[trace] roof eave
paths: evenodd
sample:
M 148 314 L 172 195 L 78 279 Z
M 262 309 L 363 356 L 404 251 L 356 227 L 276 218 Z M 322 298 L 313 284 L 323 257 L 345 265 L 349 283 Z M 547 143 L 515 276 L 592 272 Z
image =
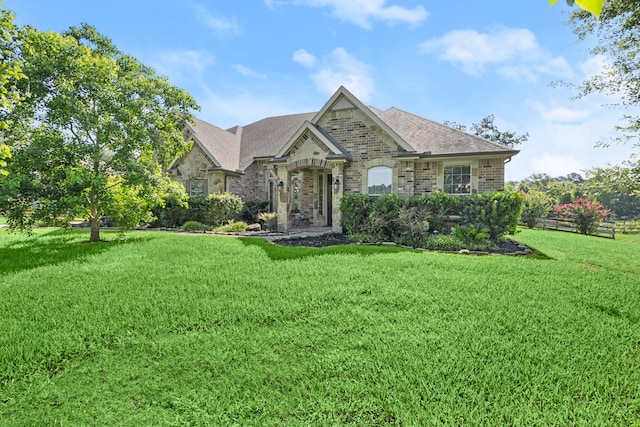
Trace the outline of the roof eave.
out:
M 454 153 L 438 153 L 434 154 L 430 152 L 425 152 L 420 154 L 420 159 L 426 159 L 435 160 L 439 158 L 471 157 L 493 158 L 497 157 L 501 157 L 506 158 L 511 157 L 519 153 L 519 150 L 504 150 L 506 151 L 483 152 Z
M 239 176 L 245 175 L 245 173 L 240 170 L 234 170 L 226 169 L 221 167 L 217 167 L 213 166 L 215 167 L 210 167 L 206 170 L 212 172 L 223 172 L 226 174 L 232 175 Z

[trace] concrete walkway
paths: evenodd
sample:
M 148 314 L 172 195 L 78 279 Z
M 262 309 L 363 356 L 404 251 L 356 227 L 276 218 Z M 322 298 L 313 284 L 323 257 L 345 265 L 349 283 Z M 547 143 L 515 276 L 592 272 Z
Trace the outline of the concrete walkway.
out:
M 263 234 L 257 233 L 253 235 L 248 235 L 243 237 L 258 237 L 266 239 L 268 241 L 299 238 L 314 237 L 332 233 L 331 227 L 305 227 L 307 228 L 293 229 L 287 232 L 277 233 L 279 232 L 271 233 L 267 233 Z

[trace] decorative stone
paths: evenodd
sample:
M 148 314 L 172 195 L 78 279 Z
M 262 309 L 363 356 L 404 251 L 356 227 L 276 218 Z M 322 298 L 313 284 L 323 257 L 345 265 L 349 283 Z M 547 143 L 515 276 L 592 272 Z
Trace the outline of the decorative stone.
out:
M 246 231 L 250 232 L 254 232 L 261 231 L 261 224 L 257 223 L 255 223 L 247 226 Z

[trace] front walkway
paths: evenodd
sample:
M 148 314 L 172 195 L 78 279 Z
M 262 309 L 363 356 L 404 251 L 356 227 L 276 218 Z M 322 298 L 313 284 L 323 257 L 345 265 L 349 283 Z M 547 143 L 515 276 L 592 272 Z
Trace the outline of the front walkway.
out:
M 292 229 L 287 232 L 279 233 L 270 233 L 266 235 L 255 235 L 255 237 L 260 237 L 264 238 L 268 241 L 288 239 L 297 238 L 302 238 L 319 236 L 332 233 L 332 227 L 306 227 L 302 228 L 298 228 Z

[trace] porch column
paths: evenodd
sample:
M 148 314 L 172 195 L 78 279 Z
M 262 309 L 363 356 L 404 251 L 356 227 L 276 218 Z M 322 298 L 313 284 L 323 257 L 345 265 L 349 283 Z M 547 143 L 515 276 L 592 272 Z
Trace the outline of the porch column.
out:
M 334 182 L 331 183 L 332 205 L 332 212 L 330 213 L 332 216 L 332 232 L 337 233 L 342 233 L 340 204 L 341 200 L 344 193 L 345 181 L 343 172 L 344 168 L 344 164 L 334 164 L 332 168 L 332 177 Z M 337 190 L 333 187 L 337 179 L 339 182 Z
M 285 232 L 289 231 L 289 222 L 288 218 L 289 206 L 289 201 L 290 181 L 289 172 L 286 165 L 280 165 L 277 169 L 278 182 L 277 187 L 277 201 L 278 199 L 277 208 L 277 230 L 280 232 Z M 284 184 L 281 191 L 280 186 L 280 181 Z

